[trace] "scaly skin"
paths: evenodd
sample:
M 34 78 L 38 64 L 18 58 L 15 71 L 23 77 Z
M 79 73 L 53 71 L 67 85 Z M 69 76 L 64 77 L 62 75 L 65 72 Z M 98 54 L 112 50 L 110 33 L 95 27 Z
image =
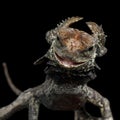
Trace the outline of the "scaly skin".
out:
M 10 114 L 15 112 L 14 108 L 15 109 L 19 108 L 25 106 L 23 105 L 29 106 L 29 120 L 38 120 L 39 107 L 40 103 L 50 109 L 57 110 L 73 110 L 75 114 L 74 120 L 113 120 L 111 111 L 109 101 L 101 95 L 98 92 L 87 86 L 87 83 L 91 80 L 96 78 L 95 68 L 99 68 L 95 62 L 95 58 L 98 56 L 101 56 L 105 54 L 107 50 L 105 47 L 105 40 L 106 36 L 103 31 L 102 27 L 93 22 L 88 22 L 86 23 L 92 32 L 92 36 L 84 31 L 69 27 L 70 25 L 83 19 L 82 17 L 73 17 L 64 21 L 54 29 L 47 32 L 46 39 L 51 46 L 47 53 L 42 57 L 37 60 L 34 64 L 41 64 L 44 59 L 48 58 L 48 66 L 45 71 L 46 75 L 46 79 L 44 83 L 37 87 L 31 89 L 24 92 L 14 101 L 12 107 L 11 105 L 4 107 L 0 109 L 0 120 L 7 118 Z M 85 105 L 87 101 L 99 107 L 101 113 L 101 117 L 97 118 L 90 115 L 85 109 Z

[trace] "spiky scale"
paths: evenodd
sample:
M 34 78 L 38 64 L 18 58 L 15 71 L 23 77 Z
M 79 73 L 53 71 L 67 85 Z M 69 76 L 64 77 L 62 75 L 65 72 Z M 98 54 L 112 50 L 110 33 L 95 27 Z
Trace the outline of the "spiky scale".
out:
M 72 17 L 67 19 L 66 19 L 63 21 L 61 21 L 63 22 L 58 25 L 59 28 L 63 27 L 61 28 L 67 28 L 68 27 L 73 23 L 78 22 L 78 21 L 83 19 L 83 17 Z

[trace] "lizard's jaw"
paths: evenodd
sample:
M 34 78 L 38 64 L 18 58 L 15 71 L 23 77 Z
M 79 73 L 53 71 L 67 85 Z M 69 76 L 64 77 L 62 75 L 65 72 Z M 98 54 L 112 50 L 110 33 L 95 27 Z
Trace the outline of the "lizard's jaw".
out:
M 64 58 L 60 56 L 56 53 L 55 52 L 55 56 L 60 65 L 65 66 L 63 67 L 70 68 L 77 67 L 84 64 L 85 62 L 86 61 L 76 62 L 67 58 Z

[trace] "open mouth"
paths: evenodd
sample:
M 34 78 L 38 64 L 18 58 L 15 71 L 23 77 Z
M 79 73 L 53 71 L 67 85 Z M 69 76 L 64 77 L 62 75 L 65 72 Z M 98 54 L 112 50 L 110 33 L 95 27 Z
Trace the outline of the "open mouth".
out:
M 55 55 L 60 64 L 64 66 L 65 67 L 71 68 L 72 67 L 76 67 L 81 65 L 85 63 L 86 62 L 76 62 L 71 60 L 67 58 L 64 58 L 60 56 L 59 56 L 56 52 Z

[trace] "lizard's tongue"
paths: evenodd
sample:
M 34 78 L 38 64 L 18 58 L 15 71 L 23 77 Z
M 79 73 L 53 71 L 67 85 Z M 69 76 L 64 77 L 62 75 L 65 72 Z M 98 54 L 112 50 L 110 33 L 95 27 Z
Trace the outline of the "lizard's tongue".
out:
M 60 64 L 64 65 L 66 67 L 72 67 L 83 63 L 85 62 L 76 62 L 67 58 L 63 58 L 57 54 L 56 54 L 58 61 L 59 59 Z

